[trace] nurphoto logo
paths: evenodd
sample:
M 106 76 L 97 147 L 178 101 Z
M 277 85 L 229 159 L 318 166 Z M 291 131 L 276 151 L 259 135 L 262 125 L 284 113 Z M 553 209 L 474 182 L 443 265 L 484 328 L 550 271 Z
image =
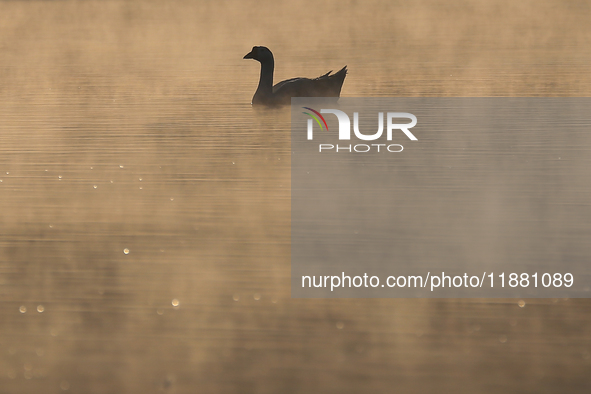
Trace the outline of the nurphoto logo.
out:
M 303 112 L 303 114 L 310 116 L 307 123 L 307 140 L 313 140 L 313 135 L 314 121 L 317 123 L 321 131 L 329 131 L 327 123 L 322 114 L 335 114 L 339 123 L 338 139 L 342 141 L 351 140 L 351 122 L 349 117 L 345 112 L 335 109 L 323 109 L 317 111 L 309 107 L 301 107 L 311 112 Z M 402 131 L 410 140 L 417 141 L 418 139 L 408 130 L 417 125 L 417 120 L 416 116 L 410 113 L 402 112 L 387 112 L 386 136 L 388 141 L 392 141 L 393 131 L 398 130 Z M 379 144 L 336 145 L 330 144 L 319 144 L 319 152 L 327 151 L 340 152 L 349 152 L 364 153 L 372 150 L 394 152 L 402 152 L 403 146 L 399 144 Z M 355 137 L 360 140 L 365 141 L 374 141 L 378 139 L 382 136 L 384 129 L 384 112 L 378 112 L 378 131 L 372 134 L 363 134 L 359 128 L 359 112 L 353 112 L 353 130 Z M 406 119 L 411 121 L 406 123 L 394 123 L 394 119 Z M 385 149 L 379 150 L 384 147 Z

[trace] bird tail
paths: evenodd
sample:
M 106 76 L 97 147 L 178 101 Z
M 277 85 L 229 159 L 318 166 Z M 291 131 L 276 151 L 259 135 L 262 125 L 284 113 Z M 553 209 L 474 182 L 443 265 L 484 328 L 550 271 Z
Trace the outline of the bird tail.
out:
M 336 73 L 331 76 L 333 77 L 337 77 L 344 80 L 345 77 L 348 71 L 347 68 L 347 66 L 344 66 L 343 68 Z
M 334 92 L 334 97 L 338 97 L 340 96 L 340 92 L 345 78 L 347 74 L 347 66 L 344 66 L 343 68 L 334 74 L 328 76 L 331 86 Z

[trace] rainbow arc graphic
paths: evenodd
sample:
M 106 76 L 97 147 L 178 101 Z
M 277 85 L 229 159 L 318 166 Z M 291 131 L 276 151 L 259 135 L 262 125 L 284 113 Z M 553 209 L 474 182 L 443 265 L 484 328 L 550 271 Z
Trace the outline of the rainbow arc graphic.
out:
M 321 129 L 321 130 L 325 130 L 324 129 L 320 120 L 322 120 L 327 131 L 328 131 L 328 127 L 326 122 L 323 116 L 317 111 L 311 108 L 307 107 L 301 107 L 314 113 L 304 112 L 302 113 L 310 116 L 317 122 Z

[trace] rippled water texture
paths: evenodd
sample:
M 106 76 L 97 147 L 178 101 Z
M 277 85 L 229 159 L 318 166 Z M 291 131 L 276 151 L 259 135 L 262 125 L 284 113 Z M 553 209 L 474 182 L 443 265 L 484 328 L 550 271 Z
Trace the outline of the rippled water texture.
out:
M 334 1 L 322 4 L 312 1 L 142 1 L 0 1 L 0 393 L 337 393 L 449 392 L 460 393 L 588 393 L 591 386 L 591 304 L 586 300 L 291 300 L 290 294 L 290 112 L 286 110 L 255 110 L 250 105 L 260 71 L 256 62 L 241 59 L 255 45 L 266 45 L 275 52 L 277 81 L 296 76 L 315 76 L 348 65 L 350 72 L 343 87 L 342 96 L 587 96 L 591 95 L 589 1 Z M 495 157 L 483 152 L 482 161 Z

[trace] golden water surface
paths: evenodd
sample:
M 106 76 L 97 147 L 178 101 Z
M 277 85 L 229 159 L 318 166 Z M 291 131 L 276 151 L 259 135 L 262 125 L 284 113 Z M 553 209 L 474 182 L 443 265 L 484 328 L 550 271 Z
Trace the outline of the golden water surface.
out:
M 269 46 L 276 56 L 276 81 L 297 76 L 314 77 L 347 64 L 349 71 L 341 95 L 352 97 L 435 96 L 589 96 L 591 92 L 591 3 L 586 0 L 460 1 L 159 1 L 2 1 L 0 9 L 0 393 L 549 393 L 588 393 L 591 389 L 591 305 L 587 300 L 549 299 L 517 300 L 377 299 L 301 300 L 290 298 L 290 110 L 258 110 L 249 106 L 258 78 L 258 63 L 241 59 L 255 45 Z M 499 212 L 510 213 L 511 207 L 501 206 Z

